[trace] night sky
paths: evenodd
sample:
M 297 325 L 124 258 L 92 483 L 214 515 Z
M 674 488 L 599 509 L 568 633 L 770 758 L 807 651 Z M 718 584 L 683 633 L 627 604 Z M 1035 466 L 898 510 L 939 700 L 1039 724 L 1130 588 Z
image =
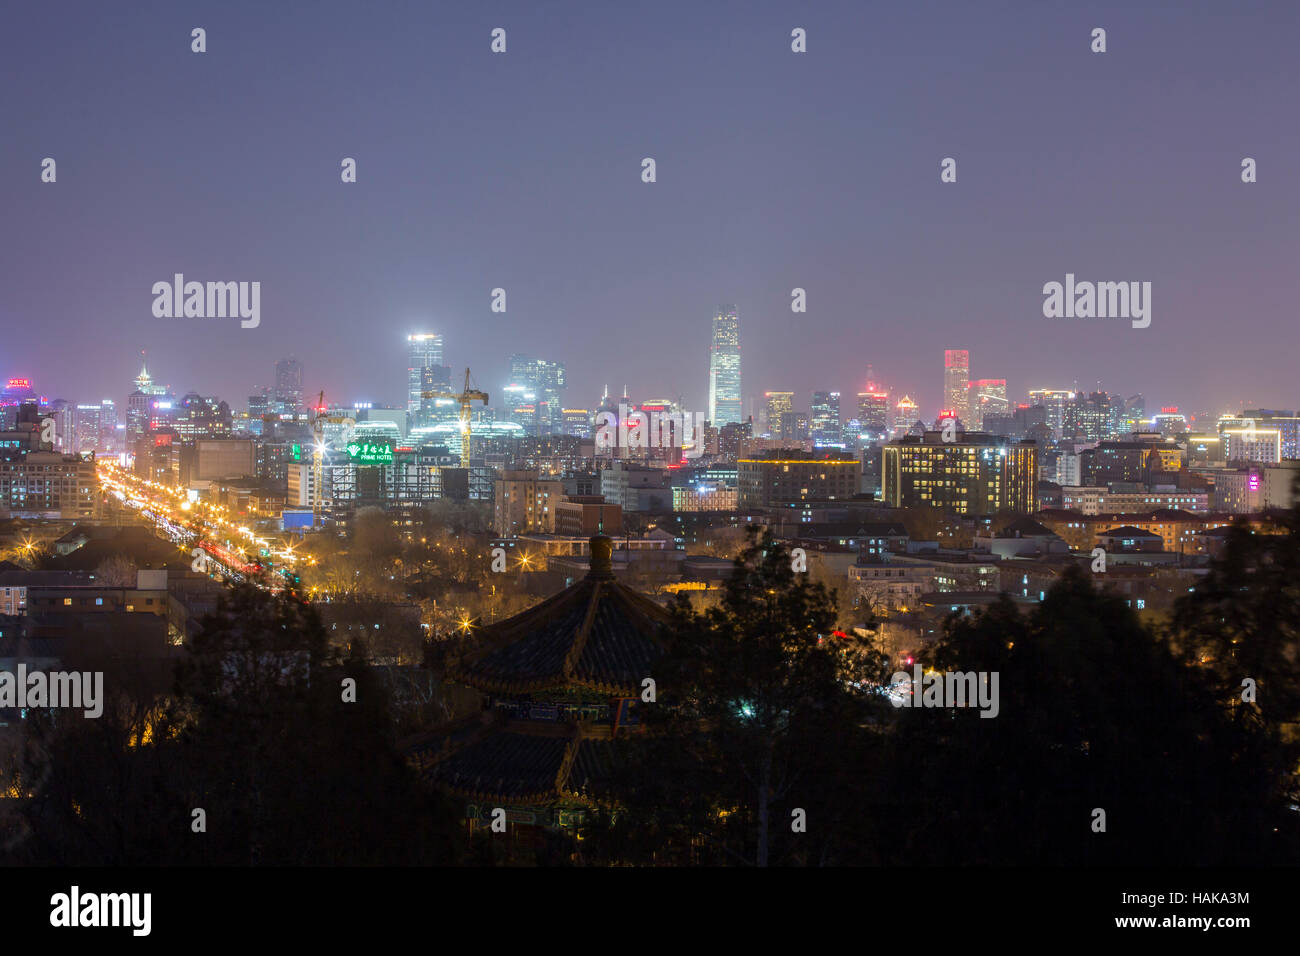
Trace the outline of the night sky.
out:
M 972 377 L 1006 377 L 1012 398 L 1033 387 L 1100 387 L 1201 413 L 1248 405 L 1294 408 L 1300 202 L 1300 6 L 1278 2 L 659 2 L 253 3 L 13 3 L 0 25 L 0 328 L 0 376 L 31 376 L 40 394 L 77 401 L 124 400 L 145 347 L 154 377 L 178 390 L 220 394 L 238 408 L 290 352 L 306 365 L 305 388 L 334 400 L 405 404 L 405 335 L 420 328 L 444 333 L 447 363 L 497 397 L 514 350 L 568 363 L 568 404 L 593 406 L 603 386 L 706 408 L 710 316 L 721 302 L 740 308 L 745 398 L 775 389 L 859 391 L 867 369 L 933 415 L 940 403 L 943 348 L 970 348 Z M 188 279 L 261 281 L 261 327 L 245 331 L 236 319 L 155 319 L 150 286 L 178 272 Z M 1044 319 L 1042 285 L 1070 271 L 1081 280 L 1153 282 L 1153 322 Z M 807 289 L 808 314 L 790 314 L 790 289 Z M 957 159 L 958 183 L 939 183 L 940 159 Z M 509 52 L 492 55 L 489 32 L 505 27 Z M 342 157 L 358 160 L 358 183 L 340 182 Z M 1090 30 L 1106 28 L 1108 53 L 1090 53 Z M 791 28 L 807 29 L 808 53 L 790 52 Z M 507 289 L 508 312 L 490 312 L 490 289 Z M 1258 183 L 1240 182 L 1244 156 L 1258 160 Z M 190 52 L 192 27 L 207 29 L 207 53 Z M 640 182 L 644 156 L 656 158 L 658 183 Z M 39 181 L 45 156 L 57 160 L 57 184 Z

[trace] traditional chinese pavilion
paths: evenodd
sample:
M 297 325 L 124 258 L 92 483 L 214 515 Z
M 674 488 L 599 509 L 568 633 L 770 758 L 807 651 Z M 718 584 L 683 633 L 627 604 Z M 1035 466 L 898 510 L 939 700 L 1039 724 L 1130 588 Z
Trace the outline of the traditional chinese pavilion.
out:
M 585 579 L 519 615 L 485 628 L 478 652 L 449 666 L 449 679 L 478 689 L 485 697 L 483 713 L 426 736 L 408 752 L 432 783 L 465 801 L 469 830 L 489 826 L 494 808 L 503 807 L 510 827 L 566 827 L 580 822 L 584 808 L 591 806 L 588 788 L 606 771 L 613 737 L 635 729 L 644 679 L 653 676 L 653 664 L 663 651 L 662 627 L 668 620 L 668 611 L 613 578 L 611 539 L 601 534 L 591 540 L 590 572 Z

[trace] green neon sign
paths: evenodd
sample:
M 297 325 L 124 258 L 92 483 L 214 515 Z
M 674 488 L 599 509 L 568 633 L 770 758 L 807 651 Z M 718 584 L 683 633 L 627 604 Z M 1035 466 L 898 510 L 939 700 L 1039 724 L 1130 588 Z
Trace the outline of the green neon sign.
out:
M 368 465 L 392 464 L 393 460 L 393 446 L 387 443 L 351 442 L 345 448 L 350 460 L 357 464 Z

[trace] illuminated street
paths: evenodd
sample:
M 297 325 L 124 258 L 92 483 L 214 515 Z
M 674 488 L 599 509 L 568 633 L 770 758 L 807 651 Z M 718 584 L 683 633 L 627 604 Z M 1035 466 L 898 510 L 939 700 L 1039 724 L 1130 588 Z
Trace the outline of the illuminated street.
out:
M 228 509 L 199 499 L 192 499 L 181 490 L 145 479 L 121 468 L 111 461 L 102 459 L 97 462 L 101 490 L 148 520 L 159 537 L 176 545 L 178 550 L 194 558 L 197 571 L 206 569 L 213 578 L 237 581 L 250 581 L 271 592 L 283 591 L 285 580 L 291 581 L 297 569 L 312 563 L 311 556 L 282 541 L 260 536 L 246 525 L 240 525 L 230 519 Z

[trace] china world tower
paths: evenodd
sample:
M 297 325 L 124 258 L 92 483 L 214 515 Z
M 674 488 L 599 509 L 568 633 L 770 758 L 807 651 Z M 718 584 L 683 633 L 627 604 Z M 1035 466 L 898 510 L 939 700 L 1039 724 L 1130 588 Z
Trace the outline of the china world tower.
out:
M 710 355 L 709 402 L 709 420 L 716 427 L 741 422 L 741 387 L 740 348 L 737 311 L 734 305 L 724 305 L 714 314 Z

